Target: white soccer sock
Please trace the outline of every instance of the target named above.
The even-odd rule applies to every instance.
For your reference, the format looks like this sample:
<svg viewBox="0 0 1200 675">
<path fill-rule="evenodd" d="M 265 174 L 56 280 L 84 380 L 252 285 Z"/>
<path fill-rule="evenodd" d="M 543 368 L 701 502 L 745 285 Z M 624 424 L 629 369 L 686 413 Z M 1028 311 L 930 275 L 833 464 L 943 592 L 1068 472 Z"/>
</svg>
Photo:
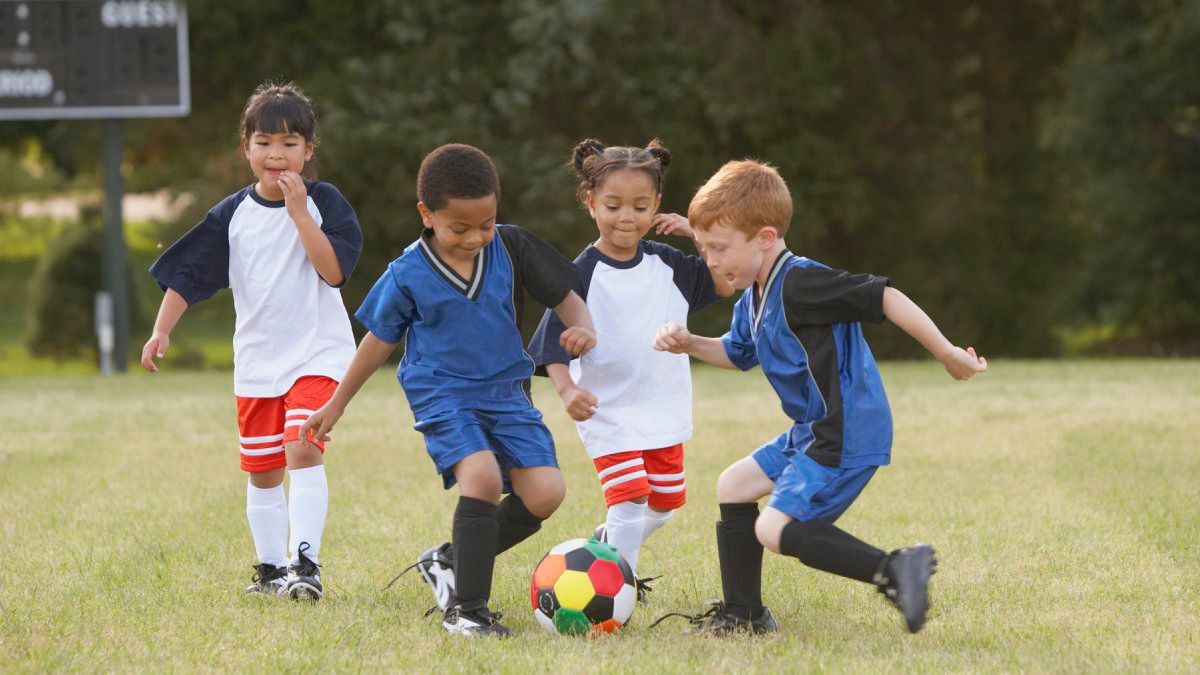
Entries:
<svg viewBox="0 0 1200 675">
<path fill-rule="evenodd" d="M 291 526 L 289 545 L 292 563 L 297 561 L 298 548 L 304 541 L 310 546 L 305 550 L 305 555 L 314 562 L 317 562 L 328 506 L 328 487 L 324 465 L 289 470 L 290 483 L 288 508 Z"/>
<path fill-rule="evenodd" d="M 283 484 L 270 488 L 258 488 L 248 481 L 246 513 L 259 562 L 280 566 L 286 565 L 287 561 L 286 547 L 289 521 L 288 509 Z"/>
<path fill-rule="evenodd" d="M 642 541 L 643 523 L 647 507 L 645 503 L 638 503 L 631 501 L 625 501 L 610 506 L 607 513 L 606 526 L 606 534 L 607 542 L 618 549 L 628 562 L 632 570 L 636 573 L 638 555 Z"/>
<path fill-rule="evenodd" d="M 674 515 L 674 510 L 665 511 L 659 511 L 648 508 L 645 513 L 641 541 L 643 543 L 669 520 Z"/>
</svg>

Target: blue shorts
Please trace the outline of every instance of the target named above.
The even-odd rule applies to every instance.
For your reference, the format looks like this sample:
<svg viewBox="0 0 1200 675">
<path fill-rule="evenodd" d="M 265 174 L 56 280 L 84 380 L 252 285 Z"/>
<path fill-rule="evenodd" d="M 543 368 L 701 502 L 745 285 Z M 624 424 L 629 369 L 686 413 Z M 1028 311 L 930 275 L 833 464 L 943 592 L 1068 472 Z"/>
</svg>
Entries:
<svg viewBox="0 0 1200 675">
<path fill-rule="evenodd" d="M 531 407 L 517 412 L 491 412 L 467 409 L 440 413 L 418 422 L 413 428 L 424 435 L 428 454 L 434 462 L 436 471 L 442 475 L 445 489 L 450 489 L 456 482 L 452 467 L 466 457 L 481 450 L 492 450 L 501 469 L 505 492 L 512 492 L 508 474 L 509 469 L 546 466 L 558 467 L 553 439 L 538 410 Z"/>
<path fill-rule="evenodd" d="M 848 469 L 824 466 L 807 456 L 804 451 L 812 440 L 811 430 L 798 425 L 754 451 L 751 456 L 776 485 L 767 505 L 801 521 L 821 520 L 832 523 L 848 509 L 865 487 L 878 467 L 872 466 Z"/>
</svg>

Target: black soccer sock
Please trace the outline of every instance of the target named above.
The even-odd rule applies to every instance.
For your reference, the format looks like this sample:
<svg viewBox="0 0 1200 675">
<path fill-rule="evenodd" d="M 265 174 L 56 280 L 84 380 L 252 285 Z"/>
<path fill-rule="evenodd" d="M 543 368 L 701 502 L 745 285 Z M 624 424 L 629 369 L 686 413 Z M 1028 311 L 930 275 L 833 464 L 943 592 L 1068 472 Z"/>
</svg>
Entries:
<svg viewBox="0 0 1200 675">
<path fill-rule="evenodd" d="M 487 501 L 464 496 L 460 496 L 453 523 L 453 542 L 456 594 L 460 605 L 466 610 L 474 610 L 486 606 L 490 595 L 498 532 L 498 524 L 496 518 L 497 506 Z"/>
<path fill-rule="evenodd" d="M 783 528 L 780 540 L 780 552 L 796 558 L 809 567 L 872 584 L 885 556 L 885 552 L 858 539 L 830 523 L 822 521 L 801 522 L 793 520 Z"/>
<path fill-rule="evenodd" d="M 500 504 L 496 512 L 496 518 L 499 528 L 496 556 L 528 538 L 540 530 L 542 522 L 546 519 L 538 517 L 529 512 L 522 499 L 517 494 L 509 494 Z"/>
<path fill-rule="evenodd" d="M 727 612 L 746 620 L 750 620 L 762 612 L 761 583 L 763 548 L 755 533 L 755 523 L 759 514 L 757 503 L 721 503 L 720 507 L 721 519 L 716 525 L 717 543 L 724 599 Z"/>
</svg>

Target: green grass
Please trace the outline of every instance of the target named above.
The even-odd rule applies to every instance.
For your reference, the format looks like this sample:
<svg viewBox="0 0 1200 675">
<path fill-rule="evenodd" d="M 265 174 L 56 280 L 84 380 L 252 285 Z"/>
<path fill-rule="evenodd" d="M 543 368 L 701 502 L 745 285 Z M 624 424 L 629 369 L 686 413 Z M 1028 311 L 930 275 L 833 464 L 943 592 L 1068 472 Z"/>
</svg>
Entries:
<svg viewBox="0 0 1200 675">
<path fill-rule="evenodd" d="M 594 472 L 551 389 L 540 380 L 534 392 L 558 441 L 569 498 L 540 534 L 498 559 L 493 603 L 519 635 L 509 642 L 467 641 L 445 635 L 434 618 L 421 619 L 432 598 L 412 573 L 389 591 L 384 584 L 424 548 L 446 537 L 456 494 L 441 491 L 393 375 L 381 371 L 352 404 L 327 455 L 333 497 L 322 553 L 328 598 L 314 606 L 242 596 L 254 554 L 244 517 L 245 478 L 238 471 L 234 405 L 228 373 L 170 374 L 156 376 L 12 378 L 0 381 L 7 422 L 0 449 L 0 671 L 67 670 L 400 671 L 836 671 L 1195 671 L 1200 650 L 1200 452 L 1200 361 L 994 362 L 992 372 L 967 384 L 952 382 L 934 363 L 884 365 L 896 419 L 895 465 L 880 471 L 840 525 L 883 548 L 930 540 L 940 551 L 930 622 L 918 636 L 904 633 L 900 616 L 869 588 L 767 554 L 763 590 L 782 627 L 775 637 L 720 639 L 683 635 L 680 623 L 645 628 L 659 612 L 699 610 L 702 601 L 720 594 L 713 535 L 715 478 L 723 468 L 787 425 L 762 375 L 696 369 L 697 435 L 687 448 L 689 504 L 644 548 L 642 572 L 661 574 L 649 609 L 638 609 L 632 626 L 609 640 L 555 638 L 538 628 L 527 605 L 528 576 L 542 552 L 563 539 L 588 533 L 604 514 Z"/>
</svg>

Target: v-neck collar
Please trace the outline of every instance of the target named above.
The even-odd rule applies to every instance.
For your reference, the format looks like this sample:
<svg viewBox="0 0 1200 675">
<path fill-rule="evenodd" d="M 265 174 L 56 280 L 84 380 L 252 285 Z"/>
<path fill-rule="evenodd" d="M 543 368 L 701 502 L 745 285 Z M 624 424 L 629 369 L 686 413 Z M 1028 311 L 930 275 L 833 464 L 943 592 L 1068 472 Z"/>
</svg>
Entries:
<svg viewBox="0 0 1200 675">
<path fill-rule="evenodd" d="M 761 287 L 755 282 L 751 306 L 752 329 L 755 334 L 761 323 L 768 294 L 776 278 L 788 260 L 795 255 L 785 249 L 778 256 L 767 278 L 765 286 Z"/>
<path fill-rule="evenodd" d="M 440 258 L 429 243 L 433 231 L 427 228 L 422 230 L 418 243 L 418 247 L 434 271 L 455 289 L 472 301 L 477 300 L 482 291 L 488 247 L 483 247 L 476 256 L 471 279 L 465 279 L 448 264 Z"/>
</svg>

